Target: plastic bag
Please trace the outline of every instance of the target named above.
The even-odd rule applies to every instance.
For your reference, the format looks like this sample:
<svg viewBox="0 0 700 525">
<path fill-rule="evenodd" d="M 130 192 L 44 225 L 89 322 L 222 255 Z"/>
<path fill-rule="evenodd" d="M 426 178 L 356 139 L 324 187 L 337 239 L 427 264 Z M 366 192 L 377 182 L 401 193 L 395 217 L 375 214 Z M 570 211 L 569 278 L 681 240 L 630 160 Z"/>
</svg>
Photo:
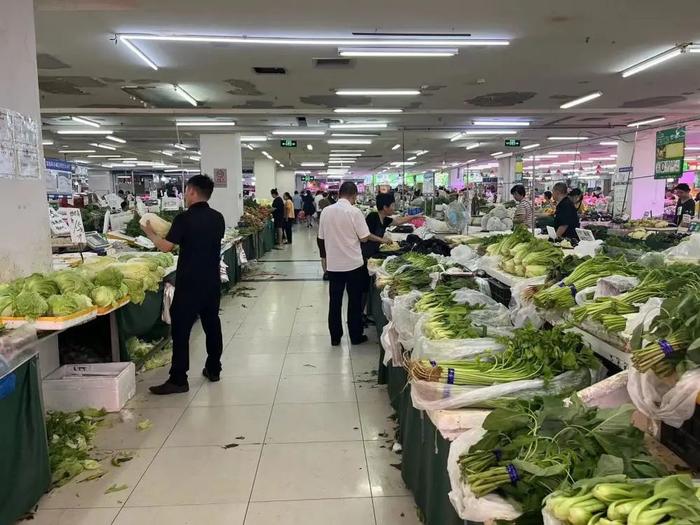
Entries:
<svg viewBox="0 0 700 525">
<path fill-rule="evenodd" d="M 394 303 L 394 299 L 389 296 L 389 288 L 385 288 L 380 292 L 380 296 L 382 308 L 385 317 L 388 321 L 392 319 L 392 312 Z"/>
<path fill-rule="evenodd" d="M 509 307 L 511 322 L 517 328 L 530 325 L 535 328 L 539 328 L 544 324 L 544 320 L 531 300 L 526 300 L 524 296 L 526 291 L 533 286 L 539 286 L 545 284 L 546 276 L 540 276 L 526 279 L 517 283 L 511 287 L 511 299 Z"/>
<path fill-rule="evenodd" d="M 477 310 L 470 312 L 469 317 L 474 325 L 490 327 L 503 327 L 512 328 L 512 324 L 510 318 L 510 312 L 507 308 L 490 297 L 478 291 L 466 288 L 453 291 L 453 300 L 458 304 L 481 305 L 486 307 L 482 310 Z"/>
<path fill-rule="evenodd" d="M 387 367 L 390 361 L 394 364 L 392 365 L 399 367 L 403 365 L 403 357 L 401 347 L 398 338 L 398 334 L 395 329 L 393 321 L 389 321 L 384 327 L 380 337 L 380 341 L 385 353 L 383 361 L 384 365 Z"/>
<path fill-rule="evenodd" d="M 596 240 L 594 241 L 582 241 L 574 248 L 573 252 L 575 256 L 582 257 L 588 256 L 593 257 L 602 250 L 603 240 Z"/>
<path fill-rule="evenodd" d="M 651 322 L 660 314 L 662 302 L 665 300 L 661 298 L 650 298 L 645 304 L 641 306 L 639 312 L 627 318 L 626 326 L 621 335 L 624 339 L 631 339 L 636 329 L 641 325 L 643 325 L 643 331 L 647 332 L 650 328 Z"/>
<path fill-rule="evenodd" d="M 491 297 L 491 288 L 488 280 L 482 277 L 475 277 L 475 281 L 479 288 L 479 291 L 483 294 L 489 297 Z"/>
<path fill-rule="evenodd" d="M 503 306 L 490 297 L 478 291 L 467 288 L 462 288 L 453 292 L 453 301 L 459 304 L 478 305 L 483 305 L 490 308 L 493 308 L 497 306 Z"/>
<path fill-rule="evenodd" d="M 469 221 L 470 217 L 468 210 L 462 202 L 458 200 L 455 200 L 445 207 L 443 207 L 446 222 L 452 231 L 462 232 Z"/>
<path fill-rule="evenodd" d="M 228 265 L 222 260 L 220 260 L 220 279 L 221 283 L 227 283 L 229 282 L 228 271 Z"/>
<path fill-rule="evenodd" d="M 422 335 L 422 326 L 425 319 L 420 319 L 416 327 L 416 334 L 420 334 L 414 339 L 413 346 L 412 359 L 419 360 L 430 359 L 428 360 L 444 361 L 468 358 L 474 358 L 485 353 L 500 352 L 506 348 L 491 337 L 467 339 L 450 339 L 432 340 Z"/>
<path fill-rule="evenodd" d="M 476 262 L 475 261 L 480 257 L 469 245 L 462 244 L 453 248 L 450 253 L 451 258 L 456 262 L 464 266 L 468 267 Z"/>
<path fill-rule="evenodd" d="M 628 392 L 636 408 L 646 416 L 656 421 L 660 420 L 673 427 L 678 428 L 695 413 L 696 406 L 696 400 L 700 390 L 700 369 L 696 369 L 685 372 L 674 385 L 669 385 L 650 371 L 642 374 L 634 368 L 630 368 L 627 386 Z"/>
<path fill-rule="evenodd" d="M 176 289 L 171 283 L 166 282 L 164 286 L 163 301 L 163 306 L 161 316 L 162 321 L 167 324 L 171 324 L 170 307 L 173 301 Z"/>
<path fill-rule="evenodd" d="M 555 377 L 545 387 L 545 381 L 541 379 L 525 380 L 489 386 L 466 386 L 418 380 L 411 380 L 411 396 L 414 407 L 420 410 L 437 410 L 454 409 L 470 407 L 482 407 L 499 398 L 531 399 L 537 396 L 560 396 L 583 389 L 592 383 L 592 375 L 590 370 L 586 369 L 568 371 Z"/>
<path fill-rule="evenodd" d="M 398 335 L 398 340 L 405 350 L 412 350 L 414 346 L 415 334 L 415 328 L 417 321 L 425 314 L 412 311 L 414 304 L 422 297 L 423 293 L 417 290 L 413 290 L 407 294 L 395 297 L 392 309 L 391 317 Z"/>
<path fill-rule="evenodd" d="M 697 262 L 700 258 L 700 234 L 694 232 L 690 237 L 684 240 L 677 245 L 668 249 L 664 252 L 663 252 L 667 260 Z"/>
<path fill-rule="evenodd" d="M 425 225 L 428 230 L 433 233 L 449 233 L 451 230 L 449 226 L 446 222 L 437 220 L 430 217 L 425 217 L 426 222 Z"/>
<path fill-rule="evenodd" d="M 628 291 L 635 287 L 639 284 L 639 278 L 632 276 L 613 275 L 599 279 L 596 285 L 595 290 L 594 298 L 616 296 Z"/>
<path fill-rule="evenodd" d="M 447 467 L 451 488 L 448 496 L 459 517 L 464 520 L 483 523 L 498 520 L 513 521 L 523 513 L 506 499 L 496 494 L 489 494 L 480 498 L 476 497 L 466 483 L 462 482 L 459 461 L 460 456 L 465 453 L 485 435 L 486 431 L 482 428 L 474 428 L 466 431 L 451 443 L 448 458 Z"/>
</svg>

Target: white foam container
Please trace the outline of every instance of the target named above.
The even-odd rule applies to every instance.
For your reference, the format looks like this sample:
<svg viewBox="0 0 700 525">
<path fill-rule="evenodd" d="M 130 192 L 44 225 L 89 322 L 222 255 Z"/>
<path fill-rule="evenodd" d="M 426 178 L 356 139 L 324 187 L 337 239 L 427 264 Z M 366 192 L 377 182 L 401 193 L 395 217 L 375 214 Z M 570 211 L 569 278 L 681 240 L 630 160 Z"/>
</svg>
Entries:
<svg viewBox="0 0 700 525">
<path fill-rule="evenodd" d="M 74 411 L 86 408 L 104 409 L 108 412 L 119 412 L 135 394 L 136 389 L 135 372 L 135 366 L 133 362 L 119 362 L 115 363 L 79 364 L 63 365 L 44 379 L 42 384 L 45 409 L 55 411 Z"/>
</svg>

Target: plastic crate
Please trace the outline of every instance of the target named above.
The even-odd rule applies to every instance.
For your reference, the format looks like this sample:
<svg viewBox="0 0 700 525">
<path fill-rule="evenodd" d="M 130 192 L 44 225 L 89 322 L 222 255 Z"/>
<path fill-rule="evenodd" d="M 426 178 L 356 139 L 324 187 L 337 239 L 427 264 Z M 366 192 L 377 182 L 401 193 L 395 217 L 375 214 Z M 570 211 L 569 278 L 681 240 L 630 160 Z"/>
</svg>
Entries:
<svg viewBox="0 0 700 525">
<path fill-rule="evenodd" d="M 661 437 L 660 441 L 688 464 L 693 469 L 700 469 L 700 407 L 698 407 L 692 417 L 688 420 L 679 428 L 671 427 L 665 424 L 661 424 Z"/>
<path fill-rule="evenodd" d="M 119 362 L 115 363 L 79 364 L 63 365 L 43 380 L 43 393 L 46 410 L 67 411 L 74 411 L 86 408 L 104 409 L 108 412 L 117 412 L 121 410 L 129 399 L 135 395 L 135 367 L 133 362 Z"/>
<path fill-rule="evenodd" d="M 486 280 L 488 280 L 492 298 L 496 301 L 502 304 L 507 307 L 510 305 L 511 295 L 511 290 L 509 286 L 501 282 L 496 279 L 490 277 Z"/>
</svg>

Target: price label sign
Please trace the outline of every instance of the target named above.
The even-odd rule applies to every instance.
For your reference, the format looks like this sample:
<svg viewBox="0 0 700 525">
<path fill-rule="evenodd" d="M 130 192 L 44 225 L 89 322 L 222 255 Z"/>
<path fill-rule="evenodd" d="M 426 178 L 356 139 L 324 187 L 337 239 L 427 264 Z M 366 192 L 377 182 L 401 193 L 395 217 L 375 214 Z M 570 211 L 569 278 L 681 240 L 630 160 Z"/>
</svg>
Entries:
<svg viewBox="0 0 700 525">
<path fill-rule="evenodd" d="M 242 265 L 247 264 L 248 260 L 242 245 L 240 242 L 236 244 L 236 251 L 239 263 L 240 264 Z"/>
<path fill-rule="evenodd" d="M 75 243 L 86 243 L 86 237 L 80 209 L 72 208 L 59 208 L 58 212 L 64 217 L 66 217 L 68 225 L 71 241 Z"/>
<path fill-rule="evenodd" d="M 556 230 L 551 226 L 547 226 L 547 231 L 550 239 L 555 240 L 557 239 Z"/>
<path fill-rule="evenodd" d="M 590 230 L 580 228 L 576 228 L 576 232 L 578 237 L 580 241 L 594 241 L 595 239 L 594 235 L 593 234 Z"/>
</svg>

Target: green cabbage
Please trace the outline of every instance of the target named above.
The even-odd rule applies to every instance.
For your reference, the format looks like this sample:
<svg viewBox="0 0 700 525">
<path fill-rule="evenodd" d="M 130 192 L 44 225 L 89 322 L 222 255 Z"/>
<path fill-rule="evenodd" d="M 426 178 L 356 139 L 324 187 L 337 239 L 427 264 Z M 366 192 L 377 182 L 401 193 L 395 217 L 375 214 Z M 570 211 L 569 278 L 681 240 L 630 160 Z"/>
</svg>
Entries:
<svg viewBox="0 0 700 525">
<path fill-rule="evenodd" d="M 89 295 L 94 286 L 94 285 L 76 270 L 68 269 L 70 270 L 63 270 L 55 273 L 51 276 L 58 286 L 62 294 L 69 292 L 73 292 L 85 295 Z"/>
<path fill-rule="evenodd" d="M 60 317 L 72 314 L 80 309 L 74 299 L 67 295 L 53 295 L 46 300 L 49 306 L 49 313 L 53 316 Z"/>
<path fill-rule="evenodd" d="M 35 292 L 39 293 L 42 297 L 46 298 L 59 293 L 59 288 L 57 284 L 43 275 L 38 273 L 35 273 L 25 279 L 22 286 L 23 290 Z"/>
<path fill-rule="evenodd" d="M 115 258 L 106 256 L 102 257 L 97 257 L 81 265 L 78 270 L 85 278 L 91 281 L 94 280 L 98 273 L 117 261 Z"/>
<path fill-rule="evenodd" d="M 124 279 L 124 284 L 128 289 L 128 294 L 132 303 L 138 304 L 142 304 L 145 299 L 145 292 L 142 280 L 132 279 Z"/>
<path fill-rule="evenodd" d="M 14 300 L 12 296 L 8 295 L 0 295 L 0 317 L 14 317 Z"/>
<path fill-rule="evenodd" d="M 82 294 L 78 294 L 73 292 L 68 292 L 67 294 L 63 294 L 73 299 L 76 303 L 79 309 L 82 310 L 93 307 L 94 305 L 90 297 Z"/>
<path fill-rule="evenodd" d="M 91 294 L 91 298 L 98 307 L 108 307 L 117 302 L 117 301 L 114 289 L 106 286 L 98 286 L 92 290 Z"/>
<path fill-rule="evenodd" d="M 121 272 L 117 269 L 113 267 L 107 267 L 96 274 L 94 281 L 97 286 L 108 286 L 114 288 L 119 288 L 121 285 L 124 277 Z"/>
<path fill-rule="evenodd" d="M 16 296 L 14 302 L 14 315 L 20 317 L 26 317 L 30 319 L 35 319 L 44 315 L 48 312 L 49 306 L 45 299 L 38 292 L 28 291 L 23 291 Z"/>
</svg>

